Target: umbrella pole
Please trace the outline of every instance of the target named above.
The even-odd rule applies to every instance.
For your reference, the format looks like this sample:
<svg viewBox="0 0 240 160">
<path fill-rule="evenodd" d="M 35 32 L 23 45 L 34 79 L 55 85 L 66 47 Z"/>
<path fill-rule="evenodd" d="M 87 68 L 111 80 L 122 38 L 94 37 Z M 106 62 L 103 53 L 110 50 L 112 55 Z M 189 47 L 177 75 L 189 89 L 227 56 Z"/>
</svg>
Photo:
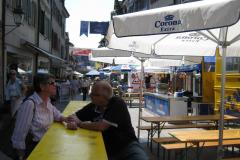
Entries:
<svg viewBox="0 0 240 160">
<path fill-rule="evenodd" d="M 222 66 L 221 83 L 221 95 L 220 112 L 219 129 L 219 139 L 218 156 L 218 160 L 221 160 L 222 159 L 224 155 L 223 144 L 223 138 L 224 120 L 224 111 L 225 93 L 225 87 L 224 89 L 226 78 L 225 80 L 226 64 L 226 53 L 227 47 L 226 43 L 227 32 L 227 28 L 223 28 L 223 42 L 225 42 L 224 44 L 221 44 L 222 48 Z"/>
<path fill-rule="evenodd" d="M 139 109 L 138 124 L 138 132 L 137 136 L 139 140 L 140 136 L 140 127 L 141 123 L 140 119 L 142 116 L 142 109 L 143 105 L 142 101 L 143 93 L 143 87 L 144 75 L 143 77 L 144 72 L 144 68 L 143 63 L 144 63 L 144 59 L 139 60 L 141 61 L 141 74 L 140 78 L 141 76 L 140 83 L 140 89 L 139 104 Z"/>
</svg>

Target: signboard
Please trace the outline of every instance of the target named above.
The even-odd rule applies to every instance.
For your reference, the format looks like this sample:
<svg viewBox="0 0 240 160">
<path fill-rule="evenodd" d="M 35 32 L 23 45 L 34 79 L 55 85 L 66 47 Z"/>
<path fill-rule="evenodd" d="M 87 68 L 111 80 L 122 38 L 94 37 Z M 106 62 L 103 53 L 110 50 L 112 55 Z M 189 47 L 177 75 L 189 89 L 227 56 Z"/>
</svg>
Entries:
<svg viewBox="0 0 240 160">
<path fill-rule="evenodd" d="M 140 90 L 140 82 L 141 84 L 140 77 L 140 73 L 129 72 L 128 75 L 128 86 L 132 88 L 133 92 L 139 92 Z"/>
<path fill-rule="evenodd" d="M 170 114 L 169 101 L 161 99 L 156 98 L 152 96 L 144 95 L 145 104 L 145 108 L 152 112 L 161 116 L 169 116 Z"/>
</svg>

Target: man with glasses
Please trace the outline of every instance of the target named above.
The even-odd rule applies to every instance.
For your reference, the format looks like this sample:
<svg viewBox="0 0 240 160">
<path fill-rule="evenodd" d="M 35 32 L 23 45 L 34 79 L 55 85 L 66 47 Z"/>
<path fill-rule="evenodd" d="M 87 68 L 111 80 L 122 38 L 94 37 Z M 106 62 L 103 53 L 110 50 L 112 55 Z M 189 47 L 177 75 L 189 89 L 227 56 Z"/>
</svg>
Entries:
<svg viewBox="0 0 240 160">
<path fill-rule="evenodd" d="M 73 121 L 67 125 L 69 129 L 75 129 L 78 127 L 92 130 L 101 131 L 103 136 L 104 141 L 109 160 L 146 160 L 148 159 L 144 150 L 140 145 L 137 140 L 134 130 L 132 126 L 130 115 L 128 111 L 127 106 L 121 98 L 117 97 L 113 97 L 113 91 L 111 86 L 108 82 L 104 81 L 98 81 L 93 85 L 90 96 L 91 98 L 91 103 L 86 106 L 82 109 L 76 112 L 75 114 L 68 117 L 68 121 Z"/>
</svg>

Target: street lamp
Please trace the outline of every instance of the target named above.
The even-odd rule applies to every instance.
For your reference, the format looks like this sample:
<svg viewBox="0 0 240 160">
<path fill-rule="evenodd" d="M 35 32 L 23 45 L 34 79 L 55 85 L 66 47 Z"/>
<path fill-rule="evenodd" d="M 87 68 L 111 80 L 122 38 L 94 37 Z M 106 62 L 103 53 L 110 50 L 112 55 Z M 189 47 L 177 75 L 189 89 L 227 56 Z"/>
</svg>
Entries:
<svg viewBox="0 0 240 160">
<path fill-rule="evenodd" d="M 24 18 L 24 13 L 22 9 L 21 5 L 17 5 L 16 8 L 13 9 L 13 13 L 14 23 L 16 24 L 12 25 L 4 25 L 10 27 L 15 27 L 9 31 L 6 33 L 5 32 L 5 36 L 14 30 L 18 27 L 22 25 Z"/>
<path fill-rule="evenodd" d="M 13 13 L 14 18 L 14 22 L 18 28 L 23 22 L 24 16 L 24 13 L 21 7 L 22 6 L 16 6 L 18 7 L 14 8 Z"/>
</svg>

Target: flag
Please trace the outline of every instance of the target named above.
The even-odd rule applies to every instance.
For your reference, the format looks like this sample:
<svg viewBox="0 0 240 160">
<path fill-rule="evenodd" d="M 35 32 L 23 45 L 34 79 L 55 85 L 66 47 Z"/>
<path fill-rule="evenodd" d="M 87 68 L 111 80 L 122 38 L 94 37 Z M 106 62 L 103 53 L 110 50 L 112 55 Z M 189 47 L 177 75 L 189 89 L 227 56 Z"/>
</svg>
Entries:
<svg viewBox="0 0 240 160">
<path fill-rule="evenodd" d="M 80 24 L 81 22 L 80 29 L 80 36 L 84 34 L 88 37 L 88 31 L 89 21 L 81 21 Z"/>
<path fill-rule="evenodd" d="M 90 33 L 95 34 L 99 34 L 106 35 L 108 29 L 109 23 L 110 22 L 96 22 L 92 21 L 94 22 L 90 22 Z"/>
</svg>

